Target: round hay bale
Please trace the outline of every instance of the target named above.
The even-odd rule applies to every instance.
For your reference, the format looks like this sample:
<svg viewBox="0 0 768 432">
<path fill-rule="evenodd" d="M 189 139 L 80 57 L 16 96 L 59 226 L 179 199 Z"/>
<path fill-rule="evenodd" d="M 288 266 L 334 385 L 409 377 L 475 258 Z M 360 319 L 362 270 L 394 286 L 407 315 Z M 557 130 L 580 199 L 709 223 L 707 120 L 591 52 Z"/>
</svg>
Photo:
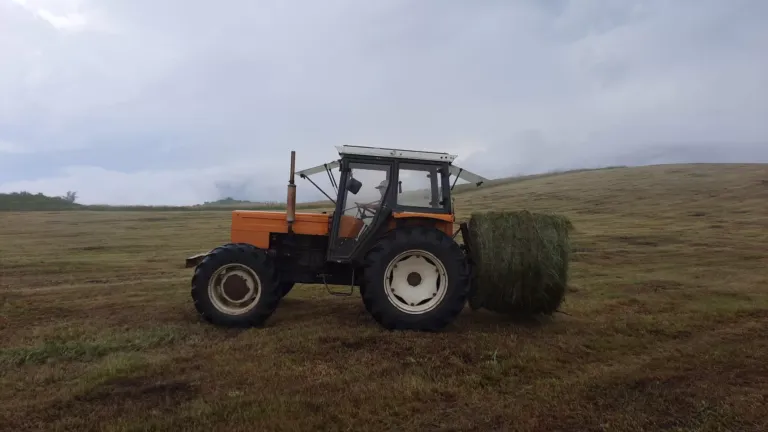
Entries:
<svg viewBox="0 0 768 432">
<path fill-rule="evenodd" d="M 475 310 L 482 308 L 500 313 L 520 316 L 546 314 L 551 315 L 561 306 L 567 288 L 570 248 L 569 235 L 573 224 L 565 217 L 560 215 L 533 213 L 526 211 L 494 211 L 472 214 L 468 224 L 471 256 L 475 266 L 472 291 L 469 300 L 470 307 Z"/>
</svg>

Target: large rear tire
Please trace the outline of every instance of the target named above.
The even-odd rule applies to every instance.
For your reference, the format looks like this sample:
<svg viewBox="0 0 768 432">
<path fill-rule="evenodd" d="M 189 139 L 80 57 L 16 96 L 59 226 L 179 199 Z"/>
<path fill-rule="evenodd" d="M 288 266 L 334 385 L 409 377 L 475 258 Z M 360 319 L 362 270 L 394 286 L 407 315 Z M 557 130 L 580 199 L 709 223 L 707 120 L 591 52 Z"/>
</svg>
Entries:
<svg viewBox="0 0 768 432">
<path fill-rule="evenodd" d="M 464 308 L 470 284 L 468 263 L 465 255 L 453 239 L 437 229 L 422 227 L 405 227 L 392 232 L 376 243 L 366 255 L 361 293 L 365 307 L 378 323 L 387 329 L 396 330 L 439 331 L 452 322 Z"/>
<path fill-rule="evenodd" d="M 274 313 L 282 296 L 281 288 L 278 282 L 278 275 L 270 258 L 264 251 L 249 244 L 226 244 L 211 251 L 196 268 L 192 279 L 191 294 L 196 310 L 206 320 L 217 325 L 229 327 L 250 327 L 261 326 Z"/>
</svg>

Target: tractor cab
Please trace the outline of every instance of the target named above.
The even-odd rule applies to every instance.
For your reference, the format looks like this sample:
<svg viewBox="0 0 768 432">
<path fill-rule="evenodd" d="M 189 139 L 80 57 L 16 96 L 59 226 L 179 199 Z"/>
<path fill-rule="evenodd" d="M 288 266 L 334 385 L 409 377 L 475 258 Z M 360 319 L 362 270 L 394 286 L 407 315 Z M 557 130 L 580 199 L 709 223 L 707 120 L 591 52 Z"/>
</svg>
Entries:
<svg viewBox="0 0 768 432">
<path fill-rule="evenodd" d="M 300 177 L 308 180 L 335 204 L 335 209 L 330 219 L 327 260 L 340 263 L 357 261 L 379 235 L 397 226 L 428 222 L 435 225 L 448 234 L 452 234 L 454 220 L 451 190 L 459 178 L 481 186 L 485 179 L 453 165 L 456 156 L 445 153 L 353 146 L 337 146 L 341 159 L 296 172 Z M 309 176 L 324 172 L 328 175 L 335 197 L 325 192 Z M 340 174 L 337 180 L 333 172 L 337 168 Z"/>
</svg>

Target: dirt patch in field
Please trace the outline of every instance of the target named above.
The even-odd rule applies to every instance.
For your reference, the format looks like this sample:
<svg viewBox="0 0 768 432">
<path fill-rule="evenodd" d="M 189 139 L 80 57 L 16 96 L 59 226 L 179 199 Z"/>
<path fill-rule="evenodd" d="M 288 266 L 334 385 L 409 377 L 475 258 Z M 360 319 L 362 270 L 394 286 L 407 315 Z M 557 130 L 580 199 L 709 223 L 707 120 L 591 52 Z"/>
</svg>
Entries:
<svg viewBox="0 0 768 432">
<path fill-rule="evenodd" d="M 167 379 L 156 381 L 147 377 L 123 377 L 105 383 L 84 394 L 78 396 L 73 400 L 78 403 L 85 403 L 98 402 L 104 404 L 138 404 L 153 410 L 162 409 L 163 406 L 174 405 L 193 399 L 197 394 L 196 388 L 193 384 L 181 380 Z"/>
</svg>

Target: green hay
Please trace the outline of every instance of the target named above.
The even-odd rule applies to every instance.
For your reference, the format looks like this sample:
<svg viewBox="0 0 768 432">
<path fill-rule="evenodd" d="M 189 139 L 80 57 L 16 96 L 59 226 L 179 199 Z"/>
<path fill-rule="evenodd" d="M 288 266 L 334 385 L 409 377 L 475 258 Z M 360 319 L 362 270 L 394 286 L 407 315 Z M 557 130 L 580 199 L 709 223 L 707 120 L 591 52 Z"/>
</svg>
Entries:
<svg viewBox="0 0 768 432">
<path fill-rule="evenodd" d="M 560 307 L 567 289 L 570 251 L 569 235 L 573 226 L 567 218 L 559 215 L 532 213 L 527 211 L 505 212 L 496 212 L 473 213 L 468 224 L 472 258 L 475 264 L 475 274 L 469 304 L 473 310 L 484 308 L 495 312 L 519 316 L 527 316 L 543 314 L 550 315 Z"/>
</svg>

